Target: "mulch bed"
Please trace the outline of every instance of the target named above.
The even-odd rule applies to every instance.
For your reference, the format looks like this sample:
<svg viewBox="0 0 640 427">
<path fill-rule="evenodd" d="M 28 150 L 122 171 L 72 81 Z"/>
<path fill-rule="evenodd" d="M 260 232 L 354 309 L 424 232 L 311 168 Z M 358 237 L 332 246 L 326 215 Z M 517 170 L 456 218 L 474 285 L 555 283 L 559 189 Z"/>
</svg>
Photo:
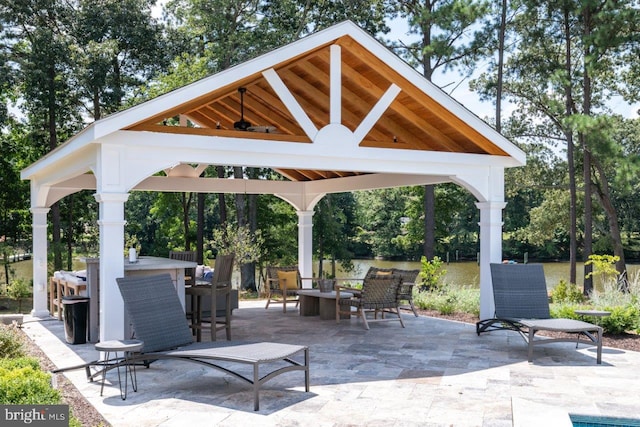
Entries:
<svg viewBox="0 0 640 427">
<path fill-rule="evenodd" d="M 84 397 L 70 381 L 63 375 L 57 375 L 57 390 L 61 393 L 64 403 L 70 405 L 70 410 L 77 419 L 79 420 L 83 427 L 107 427 L 111 426 L 106 420 Z M 25 334 L 25 343 L 28 354 L 39 359 L 42 371 L 50 371 L 56 369 L 56 367 L 39 347 Z"/>
<path fill-rule="evenodd" d="M 608 347 L 621 349 L 640 352 L 640 335 L 633 333 L 625 333 L 623 334 L 604 334 L 603 339 L 603 346 Z M 474 324 L 479 320 L 477 317 L 467 313 L 454 313 L 449 315 L 445 315 L 433 310 L 421 310 L 417 309 L 418 313 L 425 316 L 443 318 L 467 323 Z M 552 336 L 555 334 L 551 332 L 545 332 L 544 335 Z"/>
</svg>

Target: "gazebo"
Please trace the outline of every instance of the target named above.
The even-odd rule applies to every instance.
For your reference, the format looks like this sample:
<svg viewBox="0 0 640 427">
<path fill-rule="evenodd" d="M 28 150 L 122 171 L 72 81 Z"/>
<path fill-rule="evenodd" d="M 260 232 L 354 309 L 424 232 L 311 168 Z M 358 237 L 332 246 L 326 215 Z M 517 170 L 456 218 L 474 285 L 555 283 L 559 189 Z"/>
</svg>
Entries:
<svg viewBox="0 0 640 427">
<path fill-rule="evenodd" d="M 473 193 L 480 211 L 480 262 L 481 316 L 485 318 L 493 315 L 493 301 L 489 263 L 502 261 L 502 210 L 504 206 L 504 170 L 526 164 L 525 154 L 496 131 L 434 85 L 349 20 L 234 67 L 95 122 L 56 149 L 22 171 L 22 178 L 31 181 L 31 211 L 33 215 L 33 316 L 47 317 L 47 214 L 52 203 L 83 189 L 94 190 L 99 209 L 100 340 L 124 338 L 124 307 L 115 279 L 124 275 L 124 209 L 131 190 L 221 193 L 273 194 L 293 205 L 298 215 L 298 261 L 302 277 L 312 277 L 312 208 L 328 193 L 453 182 Z M 206 165 L 228 165 L 272 168 L 287 179 L 282 181 L 205 178 L 199 176 Z"/>
</svg>

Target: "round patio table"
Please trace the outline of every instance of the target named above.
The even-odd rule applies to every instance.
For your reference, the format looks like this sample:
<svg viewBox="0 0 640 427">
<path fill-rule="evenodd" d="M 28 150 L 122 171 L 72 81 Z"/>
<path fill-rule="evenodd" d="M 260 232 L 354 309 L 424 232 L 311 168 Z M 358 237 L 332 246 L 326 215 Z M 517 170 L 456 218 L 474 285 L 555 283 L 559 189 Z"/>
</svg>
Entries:
<svg viewBox="0 0 640 427">
<path fill-rule="evenodd" d="M 131 353 L 140 351 L 145 343 L 140 340 L 131 339 L 127 340 L 112 340 L 100 342 L 95 344 L 95 349 L 106 353 L 104 358 L 101 363 L 103 367 L 102 373 L 101 396 L 102 396 L 107 371 L 114 366 L 117 368 L 120 393 L 122 400 L 126 400 L 127 392 L 128 376 L 131 376 L 132 388 L 135 393 L 137 390 L 137 379 L 136 375 L 135 364 L 130 358 Z M 124 391 L 121 378 L 120 369 L 120 365 L 124 365 Z M 118 352 L 122 352 L 123 356 L 120 360 L 118 357 Z M 114 359 L 110 359 L 110 353 L 114 352 Z"/>
<path fill-rule="evenodd" d="M 596 318 L 596 321 L 599 321 L 602 317 L 606 317 L 611 315 L 611 312 L 607 311 L 599 310 L 575 310 L 574 312 L 579 315 L 587 316 L 591 316 Z"/>
</svg>

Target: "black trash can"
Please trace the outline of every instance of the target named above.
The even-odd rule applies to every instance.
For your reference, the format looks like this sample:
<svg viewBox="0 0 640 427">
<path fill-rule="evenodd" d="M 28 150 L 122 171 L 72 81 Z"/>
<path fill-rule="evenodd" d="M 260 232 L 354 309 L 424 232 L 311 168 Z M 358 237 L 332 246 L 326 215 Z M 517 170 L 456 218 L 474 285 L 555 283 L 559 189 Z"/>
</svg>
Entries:
<svg viewBox="0 0 640 427">
<path fill-rule="evenodd" d="M 65 337 L 67 342 L 71 344 L 83 344 L 87 342 L 89 298 L 84 296 L 69 295 L 71 296 L 62 296 L 62 302 L 64 309 Z"/>
</svg>

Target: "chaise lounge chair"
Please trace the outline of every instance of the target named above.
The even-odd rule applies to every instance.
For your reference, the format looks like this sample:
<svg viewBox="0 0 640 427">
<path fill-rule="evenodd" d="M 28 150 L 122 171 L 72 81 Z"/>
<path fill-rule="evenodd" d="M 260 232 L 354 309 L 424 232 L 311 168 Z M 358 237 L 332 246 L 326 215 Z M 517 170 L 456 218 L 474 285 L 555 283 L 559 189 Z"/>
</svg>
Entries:
<svg viewBox="0 0 640 427">
<path fill-rule="evenodd" d="M 539 264 L 491 264 L 491 270 L 495 308 L 495 317 L 477 322 L 476 327 L 477 334 L 503 329 L 519 332 L 528 344 L 528 361 L 532 363 L 534 346 L 556 342 L 572 342 L 588 344 L 597 346 L 597 364 L 601 364 L 602 340 L 602 328 L 589 323 L 572 319 L 560 318 L 551 318 L 543 266 Z M 577 334 L 577 338 L 573 337 L 563 337 L 543 339 L 535 339 L 535 334 L 540 331 L 552 331 Z"/>
<path fill-rule="evenodd" d="M 269 342 L 234 342 L 224 341 L 194 343 L 186 317 L 169 274 L 151 276 L 137 276 L 118 278 L 117 282 L 132 323 L 136 339 L 142 340 L 144 344 L 140 354 L 134 355 L 134 360 L 147 364 L 160 359 L 174 359 L 202 364 L 222 371 L 253 385 L 254 397 L 254 411 L 259 410 L 259 391 L 261 386 L 269 380 L 281 374 L 292 371 L 304 371 L 305 379 L 305 391 L 309 393 L 309 350 L 307 346 L 285 344 Z M 250 365 L 254 368 L 252 377 L 245 376 L 230 369 L 227 362 Z M 259 371 L 261 366 L 273 362 L 284 362 L 285 366 L 275 369 L 260 378 Z M 299 353 L 304 353 L 304 362 L 299 362 L 291 358 Z M 224 361 L 224 366 L 218 363 Z"/>
</svg>

